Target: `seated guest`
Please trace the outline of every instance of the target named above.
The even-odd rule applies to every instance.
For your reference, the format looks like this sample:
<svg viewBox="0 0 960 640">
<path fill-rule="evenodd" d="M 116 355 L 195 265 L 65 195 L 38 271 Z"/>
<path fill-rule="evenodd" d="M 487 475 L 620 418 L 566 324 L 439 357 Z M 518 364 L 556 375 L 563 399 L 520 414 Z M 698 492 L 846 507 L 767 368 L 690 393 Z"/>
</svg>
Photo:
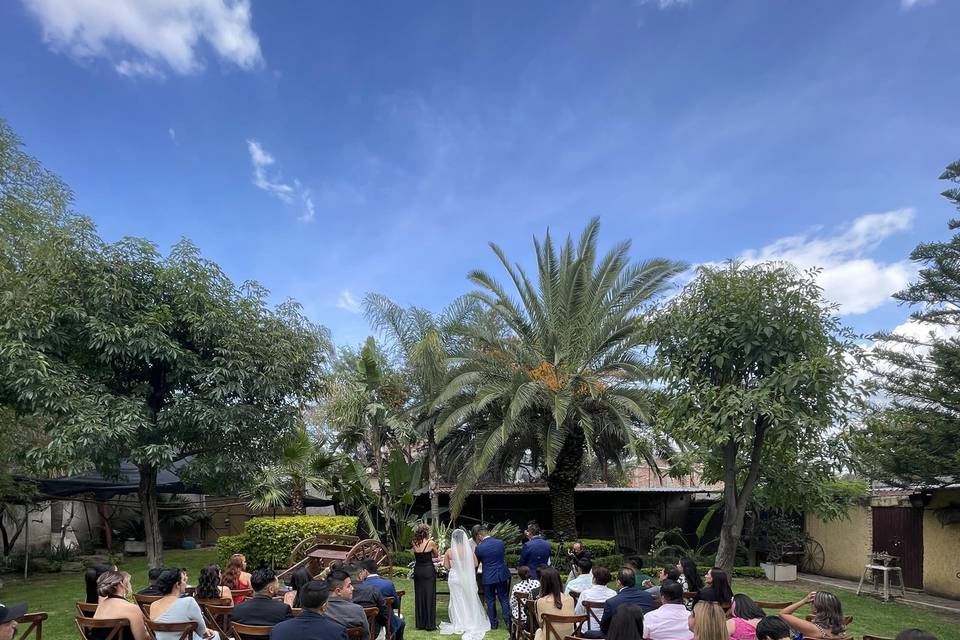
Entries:
<svg viewBox="0 0 960 640">
<path fill-rule="evenodd" d="M 729 640 L 729 633 L 726 626 L 725 614 L 718 603 L 710 601 L 701 601 L 694 606 L 694 611 L 689 615 L 688 628 L 693 632 L 694 640 Z"/>
<path fill-rule="evenodd" d="M 156 585 L 157 580 L 164 569 L 162 568 L 151 568 L 148 572 L 148 586 L 137 592 L 137 595 L 158 596 L 162 595 Z"/>
<path fill-rule="evenodd" d="M 680 583 L 681 574 L 675 565 L 667 565 L 659 571 L 658 579 L 661 584 L 666 580 L 669 580 Z M 660 591 L 660 586 L 654 585 L 650 579 L 640 585 L 648 591 L 654 598 L 658 598 Z"/>
<path fill-rule="evenodd" d="M 910 629 L 906 629 L 898 633 L 895 640 L 938 640 L 932 633 L 916 628 L 912 628 Z"/>
<path fill-rule="evenodd" d="M 583 558 L 578 561 L 576 566 L 577 576 L 573 579 L 568 581 L 565 587 L 564 592 L 569 594 L 572 591 L 579 593 L 588 588 L 593 583 L 592 568 L 593 568 L 592 561 L 588 558 Z"/>
<path fill-rule="evenodd" d="M 756 640 L 757 636 L 756 629 L 757 625 L 766 614 L 750 597 L 744 594 L 735 594 L 731 602 L 730 612 L 731 616 L 726 623 L 731 640 Z"/>
<path fill-rule="evenodd" d="M 246 557 L 242 554 L 233 554 L 229 560 L 227 568 L 223 572 L 221 582 L 222 585 L 227 587 L 233 592 L 240 590 L 251 589 L 251 574 L 246 571 Z M 244 601 L 247 596 L 233 594 L 234 604 L 238 604 Z"/>
<path fill-rule="evenodd" d="M 678 562 L 677 567 L 680 572 L 680 582 L 686 594 L 689 592 L 695 593 L 700 591 L 704 586 L 703 580 L 700 576 L 695 562 L 690 558 L 684 557 Z M 694 601 L 685 599 L 685 603 L 688 610 L 692 610 Z"/>
<path fill-rule="evenodd" d="M 540 581 L 530 577 L 530 568 L 522 564 L 517 570 L 518 582 L 513 586 L 510 596 L 510 605 L 512 618 L 518 620 L 525 625 L 527 615 L 525 610 L 519 607 L 515 595 L 517 593 L 527 593 L 529 598 L 537 599 L 533 596 L 534 590 L 540 591 Z"/>
<path fill-rule="evenodd" d="M 195 599 L 202 601 L 206 601 L 213 604 L 217 601 L 225 601 L 221 604 L 232 604 L 232 594 L 229 588 L 220 584 L 222 579 L 221 571 L 219 565 L 213 564 L 202 568 L 195 593 Z"/>
<path fill-rule="evenodd" d="M 101 563 L 97 563 L 92 565 L 85 570 L 84 576 L 86 592 L 85 598 L 85 602 L 89 604 L 97 604 L 102 600 L 98 595 L 97 581 L 100 576 L 109 571 L 117 571 L 117 566 Z"/>
<path fill-rule="evenodd" d="M 610 625 L 619 607 L 630 604 L 639 605 L 645 613 L 656 608 L 656 603 L 647 591 L 635 587 L 635 572 L 631 567 L 623 566 L 618 573 L 618 594 L 606 600 L 602 617 L 600 623 L 600 631 L 584 632 L 585 637 L 591 637 L 595 638 L 606 637 Z"/>
<path fill-rule="evenodd" d="M 801 600 L 781 610 L 780 616 L 791 628 L 809 638 L 834 638 L 847 635 L 840 601 L 834 594 L 824 591 L 817 591 L 809 594 Z M 794 615 L 794 612 L 807 604 L 811 604 L 813 621 L 809 621 Z"/>
<path fill-rule="evenodd" d="M 332 619 L 324 613 L 328 602 L 329 587 L 327 583 L 319 581 L 310 581 L 298 589 L 302 611 L 299 615 L 276 625 L 272 628 L 271 640 L 347 640 L 346 628 Z"/>
<path fill-rule="evenodd" d="M 207 638 L 212 638 L 216 635 L 214 631 L 207 628 L 200 607 L 193 597 L 183 597 L 187 584 L 187 573 L 181 569 L 165 569 L 157 580 L 157 586 L 163 596 L 152 603 L 149 608 L 150 619 L 157 622 L 172 623 L 195 622 L 197 625 L 196 630 L 192 635 L 192 640 L 203 640 Z M 155 632 L 156 640 L 180 640 L 181 636 L 180 632 Z"/>
<path fill-rule="evenodd" d="M 135 640 L 148 640 L 150 636 L 144 622 L 143 614 L 139 606 L 125 599 L 132 591 L 129 573 L 120 571 L 109 571 L 102 574 L 97 581 L 98 596 L 102 599 L 93 617 L 93 619 L 126 619 L 129 623 L 129 632 L 124 629 L 123 637 Z"/>
<path fill-rule="evenodd" d="M 540 568 L 539 579 L 541 583 L 540 596 L 536 601 L 536 614 L 540 624 L 536 632 L 534 640 L 545 640 L 542 618 L 543 614 L 570 616 L 574 615 L 575 603 L 573 599 L 569 594 L 563 593 L 558 572 L 555 568 L 548 566 Z M 573 634 L 574 629 L 572 624 L 561 624 L 554 627 L 561 638 Z"/>
<path fill-rule="evenodd" d="M 683 590 L 681 585 L 676 581 L 665 579 L 659 588 L 660 607 L 646 614 L 644 620 L 643 638 L 647 640 L 692 640 L 693 634 L 689 628 L 688 623 L 689 613 L 683 603 Z"/>
<path fill-rule="evenodd" d="M 715 602 L 722 606 L 729 606 L 732 600 L 733 594 L 731 584 L 726 572 L 717 567 L 713 567 L 707 573 L 705 577 L 706 586 L 700 590 L 694 600 L 694 605 L 700 601 Z"/>
<path fill-rule="evenodd" d="M 405 625 L 405 621 L 397 615 L 400 611 L 400 599 L 395 586 L 391 580 L 379 576 L 377 562 L 373 559 L 366 559 L 358 563 L 363 570 L 361 584 L 371 586 L 378 590 L 384 598 L 393 598 L 392 607 L 397 614 L 391 614 L 391 629 L 396 640 L 403 640 L 403 633 Z"/>
<path fill-rule="evenodd" d="M 644 588 L 644 583 L 653 581 L 651 577 L 643 572 L 644 563 L 642 558 L 638 556 L 631 556 L 625 563 L 625 565 L 633 569 L 635 573 L 637 584 Z"/>
<path fill-rule="evenodd" d="M 607 640 L 639 640 L 643 637 L 644 625 L 644 613 L 642 608 L 637 605 L 626 605 L 621 607 L 611 624 L 607 636 Z"/>
<path fill-rule="evenodd" d="M 617 592 L 607 586 L 611 579 L 611 575 L 609 569 L 603 566 L 595 566 L 591 572 L 592 578 L 592 584 L 581 592 L 575 608 L 575 615 L 583 615 L 587 613 L 584 602 L 603 603 L 615 596 Z M 588 618 L 585 628 L 586 631 L 599 630 L 599 623 L 592 615 Z"/>
<path fill-rule="evenodd" d="M 300 593 L 301 588 L 313 579 L 308 569 L 304 567 L 300 567 L 292 573 L 286 581 L 287 585 L 291 589 L 284 596 L 283 601 L 287 604 L 294 608 L 301 608 Z"/>
<path fill-rule="evenodd" d="M 352 602 L 365 608 L 370 607 L 375 607 L 379 610 L 376 619 L 377 628 L 370 630 L 372 637 L 377 637 L 380 629 L 388 623 L 392 614 L 387 608 L 384 596 L 372 585 L 363 583 L 363 579 L 366 575 L 366 571 L 357 563 L 344 564 L 344 569 L 351 578 L 353 591 L 352 596 Z"/>
<path fill-rule="evenodd" d="M 345 628 L 360 627 L 364 630 L 360 640 L 371 640 L 371 631 L 363 606 L 353 602 L 354 586 L 350 575 L 345 570 L 335 570 L 330 572 L 327 581 L 329 595 L 326 602 L 325 615 Z"/>
<path fill-rule="evenodd" d="M 17 619 L 27 613 L 28 607 L 24 602 L 18 604 L 4 605 L 0 603 L 0 640 L 12 640 L 18 626 Z"/>
<path fill-rule="evenodd" d="M 280 587 L 274 571 L 265 567 L 254 571 L 251 577 L 251 585 L 255 592 L 254 596 L 235 606 L 232 615 L 232 621 L 249 625 L 272 626 L 293 616 L 290 606 L 281 601 L 273 599 Z"/>
<path fill-rule="evenodd" d="M 778 616 L 766 616 L 757 624 L 756 633 L 758 640 L 792 640 L 792 632 L 789 626 Z M 926 640 L 936 640 L 934 637 Z"/>
</svg>

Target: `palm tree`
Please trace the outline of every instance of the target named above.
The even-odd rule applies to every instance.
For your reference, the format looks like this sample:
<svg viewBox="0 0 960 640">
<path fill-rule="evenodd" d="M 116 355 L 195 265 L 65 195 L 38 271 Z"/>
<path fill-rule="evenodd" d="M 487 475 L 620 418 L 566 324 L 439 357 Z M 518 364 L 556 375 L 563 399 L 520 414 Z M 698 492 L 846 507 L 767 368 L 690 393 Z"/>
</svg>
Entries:
<svg viewBox="0 0 960 640">
<path fill-rule="evenodd" d="M 537 447 L 528 454 L 542 459 L 550 491 L 554 531 L 564 536 L 576 536 L 574 492 L 586 454 L 605 458 L 617 452 L 611 443 L 620 443 L 629 453 L 646 454 L 635 435 L 638 424 L 648 423 L 651 369 L 641 350 L 646 345 L 644 309 L 685 266 L 662 258 L 632 264 L 628 257 L 630 242 L 621 242 L 597 262 L 598 219 L 590 220 L 575 248 L 569 236 L 558 252 L 548 231 L 542 244 L 534 239 L 539 281 L 533 282 L 519 264 L 512 266 L 499 246 L 490 244 L 515 286 L 519 301 L 514 299 L 494 277 L 482 271 L 473 271 L 468 278 L 482 289 L 471 294 L 500 322 L 501 330 L 491 329 L 489 323 L 469 331 L 450 381 L 433 403 L 446 409 L 436 437 L 444 438 L 467 425 L 476 430 L 472 463 L 465 468 L 453 497 L 452 510 L 458 512 L 471 488 L 501 451 L 515 441 L 536 441 Z M 491 409 L 499 412 L 498 419 L 476 422 L 478 417 L 489 418 Z"/>
<path fill-rule="evenodd" d="M 411 400 L 406 410 L 417 433 L 426 439 L 429 483 L 430 513 L 432 523 L 439 522 L 439 508 L 438 487 L 439 477 L 435 429 L 441 410 L 432 404 L 448 382 L 449 360 L 458 344 L 465 327 L 480 311 L 476 301 L 468 297 L 457 298 L 438 315 L 417 307 L 403 308 L 381 294 L 367 294 L 364 299 L 365 315 L 372 326 L 383 334 L 402 361 L 401 365 L 411 389 Z"/>
</svg>

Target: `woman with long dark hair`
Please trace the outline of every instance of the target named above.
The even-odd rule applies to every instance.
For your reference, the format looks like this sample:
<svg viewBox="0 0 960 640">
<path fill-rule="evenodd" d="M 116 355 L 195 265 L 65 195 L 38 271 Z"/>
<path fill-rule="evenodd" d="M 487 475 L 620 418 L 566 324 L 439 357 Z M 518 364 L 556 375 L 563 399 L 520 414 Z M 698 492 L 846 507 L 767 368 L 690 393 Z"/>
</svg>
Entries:
<svg viewBox="0 0 960 640">
<path fill-rule="evenodd" d="M 206 640 L 216 635 L 213 631 L 208 629 L 204 617 L 196 600 L 190 597 L 182 597 L 186 589 L 188 576 L 184 569 L 166 569 L 158 579 L 157 586 L 163 596 L 152 603 L 149 608 L 150 619 L 156 622 L 173 623 L 196 622 L 196 630 L 192 635 L 192 640 Z M 166 632 L 156 631 L 156 640 L 180 640 L 181 636 L 180 632 Z"/>
<path fill-rule="evenodd" d="M 616 613 L 611 622 L 606 637 L 607 640 L 641 640 L 643 637 L 643 609 L 638 605 L 627 605 L 618 608 Z"/>
<path fill-rule="evenodd" d="M 766 616 L 757 624 L 756 631 L 757 640 L 791 640 L 792 634 L 790 626 L 778 616 Z"/>
<path fill-rule="evenodd" d="M 415 600 L 415 615 L 416 629 L 432 631 L 437 628 L 436 615 L 436 572 L 434 563 L 438 556 L 438 549 L 430 534 L 430 526 L 422 522 L 414 527 L 412 549 L 414 553 L 415 561 L 412 577 L 414 582 Z"/>
<path fill-rule="evenodd" d="M 841 604 L 837 596 L 830 592 L 818 591 L 809 594 L 801 600 L 781 610 L 780 616 L 792 628 L 809 638 L 834 638 L 846 636 L 846 629 Z M 812 614 L 812 622 L 793 614 L 796 611 L 807 604 L 811 604 Z"/>
<path fill-rule="evenodd" d="M 713 567 L 706 574 L 705 579 L 707 586 L 701 589 L 698 594 L 694 599 L 694 605 L 701 601 L 715 602 L 725 607 L 729 606 L 733 597 L 732 587 L 727 573 L 718 567 Z"/>
<path fill-rule="evenodd" d="M 757 625 L 767 614 L 748 596 L 744 594 L 737 594 L 732 597 L 730 612 L 731 616 L 726 623 L 731 640 L 757 640 Z"/>
<path fill-rule="evenodd" d="M 205 567 L 201 570 L 195 595 L 198 600 L 208 601 L 212 604 L 216 601 L 225 601 L 232 600 L 232 594 L 230 588 L 220 584 L 222 579 L 221 570 L 219 565 L 213 564 Z"/>
<path fill-rule="evenodd" d="M 98 594 L 98 589 L 97 582 L 99 577 L 108 572 L 117 570 L 116 566 L 103 563 L 96 563 L 87 568 L 84 574 L 85 586 L 85 602 L 91 604 L 97 604 L 103 599 Z"/>
<path fill-rule="evenodd" d="M 540 596 L 536 602 L 536 614 L 541 626 L 536 631 L 535 640 L 540 640 L 544 639 L 542 616 L 548 614 L 570 616 L 574 616 L 576 603 L 572 597 L 563 591 L 559 575 L 556 569 L 550 566 L 545 566 L 540 568 L 538 572 L 541 585 Z M 558 625 L 554 627 L 562 638 L 573 634 L 573 624 Z"/>
<path fill-rule="evenodd" d="M 308 569 L 304 567 L 300 567 L 292 573 L 286 581 L 287 585 L 291 590 L 284 595 L 284 602 L 294 608 L 301 608 L 301 592 L 304 586 L 313 579 Z"/>
</svg>

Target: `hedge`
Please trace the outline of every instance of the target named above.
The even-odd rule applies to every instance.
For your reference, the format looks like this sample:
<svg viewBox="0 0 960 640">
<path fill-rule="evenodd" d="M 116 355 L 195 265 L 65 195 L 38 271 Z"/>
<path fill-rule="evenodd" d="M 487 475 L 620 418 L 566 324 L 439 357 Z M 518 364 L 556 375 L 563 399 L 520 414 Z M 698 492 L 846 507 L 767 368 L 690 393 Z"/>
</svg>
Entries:
<svg viewBox="0 0 960 640">
<path fill-rule="evenodd" d="M 237 536 L 221 536 L 218 541 L 218 557 L 223 567 L 233 553 L 244 553 L 249 567 L 268 565 L 284 566 L 291 552 L 303 539 L 320 534 L 343 535 L 356 535 L 358 518 L 351 516 L 284 516 L 276 518 L 258 517 L 246 521 L 243 533 Z"/>
</svg>

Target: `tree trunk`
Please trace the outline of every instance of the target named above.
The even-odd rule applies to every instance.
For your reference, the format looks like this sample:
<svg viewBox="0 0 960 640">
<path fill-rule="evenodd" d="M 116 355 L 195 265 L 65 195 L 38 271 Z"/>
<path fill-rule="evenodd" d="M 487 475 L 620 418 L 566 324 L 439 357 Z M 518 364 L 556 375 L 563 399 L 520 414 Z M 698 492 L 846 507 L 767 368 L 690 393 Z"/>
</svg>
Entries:
<svg viewBox="0 0 960 640">
<path fill-rule="evenodd" d="M 29 515 L 29 509 L 27 505 L 23 506 L 25 515 L 22 521 L 18 521 L 14 515 L 11 515 L 9 506 L 5 505 L 0 510 L 0 535 L 2 535 L 3 549 L 3 556 L 6 557 L 10 554 L 16 542 L 23 530 Z M 14 524 L 14 532 L 11 537 L 3 523 L 3 518 L 8 515 Z"/>
<path fill-rule="evenodd" d="M 162 536 L 160 532 L 158 508 L 158 500 L 156 488 L 157 478 L 157 468 L 152 465 L 138 465 L 140 476 L 138 491 L 145 531 L 145 539 L 148 568 L 158 568 L 162 566 L 163 556 Z"/>
<path fill-rule="evenodd" d="M 569 428 L 562 447 L 557 457 L 553 471 L 548 475 L 554 536 L 560 539 L 573 540 L 577 538 L 575 511 L 575 488 L 580 478 L 585 446 L 585 437 L 582 429 L 578 425 Z"/>
<path fill-rule="evenodd" d="M 439 505 L 438 482 L 437 447 L 435 437 L 434 427 L 431 423 L 428 433 L 428 485 L 430 504 L 431 523 L 435 525 L 439 522 Z"/>
<path fill-rule="evenodd" d="M 305 515 L 305 495 L 306 491 L 305 484 L 301 478 L 292 478 L 291 503 L 291 510 L 296 515 Z"/>
<path fill-rule="evenodd" d="M 732 575 L 737 550 L 743 527 L 746 511 L 759 476 L 762 449 L 765 437 L 766 423 L 764 418 L 758 417 L 756 421 L 748 466 L 748 472 L 740 489 L 737 488 L 738 466 L 738 444 L 732 439 L 723 446 L 722 450 L 724 481 L 724 517 L 721 529 L 720 542 L 716 558 L 715 565 Z"/>
</svg>

